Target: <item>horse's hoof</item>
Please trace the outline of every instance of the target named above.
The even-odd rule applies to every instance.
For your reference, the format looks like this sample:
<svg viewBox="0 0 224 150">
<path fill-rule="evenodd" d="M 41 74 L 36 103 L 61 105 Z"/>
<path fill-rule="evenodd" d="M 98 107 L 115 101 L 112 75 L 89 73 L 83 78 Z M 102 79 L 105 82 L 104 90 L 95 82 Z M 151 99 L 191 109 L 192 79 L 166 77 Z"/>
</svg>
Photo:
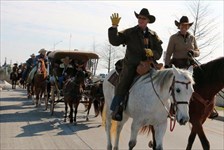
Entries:
<svg viewBox="0 0 224 150">
<path fill-rule="evenodd" d="M 112 150 L 112 145 L 108 145 L 107 148 L 107 150 Z"/>
<path fill-rule="evenodd" d="M 89 121 L 89 118 L 86 118 L 86 121 Z"/>
</svg>

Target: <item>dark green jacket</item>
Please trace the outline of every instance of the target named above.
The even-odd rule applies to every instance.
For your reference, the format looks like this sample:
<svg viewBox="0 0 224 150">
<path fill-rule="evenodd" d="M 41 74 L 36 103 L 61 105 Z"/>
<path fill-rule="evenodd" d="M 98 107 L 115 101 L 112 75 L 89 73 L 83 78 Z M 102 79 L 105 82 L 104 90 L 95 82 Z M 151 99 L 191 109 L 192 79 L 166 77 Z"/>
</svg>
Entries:
<svg viewBox="0 0 224 150">
<path fill-rule="evenodd" d="M 136 67 L 139 63 L 141 61 L 146 59 L 143 39 L 144 39 L 142 30 L 137 26 L 130 28 L 125 30 L 121 32 L 118 32 L 117 28 L 110 27 L 108 30 L 108 32 L 109 42 L 114 46 L 120 46 L 118 45 L 123 44 L 127 45 L 126 52 L 124 60 L 126 64 L 135 65 Z M 148 48 L 149 48 L 153 51 L 154 55 L 154 59 L 156 60 L 160 59 L 163 50 L 161 46 L 162 42 L 158 37 L 156 33 L 155 32 L 148 29 L 149 35 L 149 44 Z"/>
</svg>

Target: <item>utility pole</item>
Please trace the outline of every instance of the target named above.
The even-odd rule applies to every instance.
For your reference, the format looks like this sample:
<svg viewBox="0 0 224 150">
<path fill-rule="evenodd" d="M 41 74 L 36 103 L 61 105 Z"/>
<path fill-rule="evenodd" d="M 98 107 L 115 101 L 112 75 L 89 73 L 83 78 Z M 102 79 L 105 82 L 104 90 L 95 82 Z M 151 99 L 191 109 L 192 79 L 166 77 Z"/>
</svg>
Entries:
<svg viewBox="0 0 224 150">
<path fill-rule="evenodd" d="M 112 49 L 111 51 L 111 45 L 109 45 L 109 53 L 108 57 L 109 55 L 108 62 L 108 74 L 110 72 L 111 60 L 111 55 L 112 51 L 111 53 Z"/>
</svg>

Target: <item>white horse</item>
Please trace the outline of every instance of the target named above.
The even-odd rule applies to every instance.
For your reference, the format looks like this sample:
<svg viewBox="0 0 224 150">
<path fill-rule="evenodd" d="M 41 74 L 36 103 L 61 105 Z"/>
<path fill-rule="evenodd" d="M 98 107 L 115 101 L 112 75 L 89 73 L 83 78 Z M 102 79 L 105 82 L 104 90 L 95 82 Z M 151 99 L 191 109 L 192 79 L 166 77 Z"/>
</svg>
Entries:
<svg viewBox="0 0 224 150">
<path fill-rule="evenodd" d="M 123 113 L 123 119 L 121 122 L 117 122 L 116 131 L 115 141 L 114 146 L 114 150 L 117 150 L 119 145 L 119 139 L 120 133 L 124 124 L 128 119 L 129 117 L 133 118 L 131 126 L 131 135 L 129 143 L 129 149 L 133 149 L 136 144 L 137 135 L 139 130 L 140 129 L 147 126 L 153 126 L 155 133 L 155 142 L 154 149 L 163 149 L 163 138 L 165 134 L 167 126 L 167 116 L 170 115 L 169 110 L 170 106 L 170 102 L 174 103 L 177 112 L 175 117 L 178 123 L 181 125 L 187 124 L 185 123 L 189 121 L 189 112 L 188 114 L 189 106 L 189 101 L 193 92 L 193 86 L 194 82 L 192 76 L 193 68 L 186 70 L 178 69 L 173 66 L 172 68 L 161 70 L 159 71 L 155 70 L 151 70 L 151 72 L 140 77 L 134 84 L 129 91 L 129 97 L 126 109 Z M 110 150 L 112 149 L 111 138 L 111 127 L 112 125 L 111 110 L 109 109 L 114 95 L 114 87 L 108 80 L 115 71 L 116 70 L 112 70 L 105 79 L 103 85 L 103 89 L 105 100 L 105 104 L 104 111 L 106 116 L 105 121 L 105 126 L 107 137 L 107 149 Z"/>
</svg>

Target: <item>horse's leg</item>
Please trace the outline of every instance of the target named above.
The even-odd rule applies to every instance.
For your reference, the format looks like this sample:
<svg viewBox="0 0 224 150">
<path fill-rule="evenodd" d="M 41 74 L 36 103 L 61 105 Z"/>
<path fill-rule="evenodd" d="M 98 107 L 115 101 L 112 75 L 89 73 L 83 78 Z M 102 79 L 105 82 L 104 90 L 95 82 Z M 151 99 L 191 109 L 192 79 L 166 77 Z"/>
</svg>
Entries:
<svg viewBox="0 0 224 150">
<path fill-rule="evenodd" d="M 70 115 L 69 113 L 70 123 L 73 123 L 73 103 L 71 98 L 69 98 L 68 101 L 70 109 Z"/>
<path fill-rule="evenodd" d="M 49 109 L 48 108 L 48 103 L 49 99 L 48 95 L 47 88 L 44 89 L 44 94 L 45 106 L 45 110 Z"/>
<path fill-rule="evenodd" d="M 89 100 L 87 110 L 86 121 L 89 121 L 89 113 L 91 108 L 92 102 L 92 98 L 89 98 Z"/>
<path fill-rule="evenodd" d="M 150 140 L 148 144 L 149 148 L 151 148 L 155 149 L 156 147 L 155 133 L 154 127 L 152 126 L 151 125 L 152 138 L 153 138 L 151 142 Z"/>
<path fill-rule="evenodd" d="M 74 117 L 74 124 L 76 125 L 77 124 L 77 120 L 76 119 L 78 110 L 79 100 L 77 100 L 77 102 L 73 105 L 75 106 Z"/>
<path fill-rule="evenodd" d="M 39 89 L 35 89 L 36 99 L 36 106 L 37 108 L 39 104 L 40 106 L 39 102 L 40 104 L 39 100 L 40 98 L 39 95 L 40 97 L 40 93 Z"/>
<path fill-rule="evenodd" d="M 128 116 L 124 113 L 123 112 L 123 117 L 122 121 L 118 122 L 117 121 L 116 133 L 114 146 L 114 150 L 118 150 L 119 148 L 119 140 L 121 131 L 123 127 L 123 126 L 128 119 Z"/>
<path fill-rule="evenodd" d="M 139 129 L 141 126 L 142 125 L 138 122 L 134 120 L 134 117 L 131 125 L 131 136 L 129 142 L 129 150 L 132 150 L 136 144 L 137 142 L 137 137 Z"/>
<path fill-rule="evenodd" d="M 153 127 L 155 131 L 155 141 L 156 145 L 155 148 L 157 150 L 163 150 L 163 138 L 165 134 L 167 126 L 167 121 L 166 121 L 163 123 L 159 124 L 155 126 L 153 126 Z"/>
<path fill-rule="evenodd" d="M 66 122 L 67 116 L 67 114 L 68 106 L 66 97 L 64 97 L 65 110 L 64 117 L 64 122 Z"/>
<path fill-rule="evenodd" d="M 196 135 L 195 127 L 193 126 L 191 130 L 191 132 L 188 139 L 188 142 L 186 150 L 191 150 L 192 148 L 192 146 L 194 142 Z"/>
<path fill-rule="evenodd" d="M 112 122 L 111 124 L 112 119 L 110 114 L 110 110 L 106 108 L 110 107 L 109 106 L 105 106 L 104 108 L 105 118 L 105 129 L 107 137 L 107 150 L 112 150 L 111 135 L 111 128 Z"/>
<path fill-rule="evenodd" d="M 203 130 L 202 124 L 199 124 L 198 127 L 198 132 L 197 133 L 201 142 L 202 146 L 204 150 L 209 150 L 210 148 L 210 144 Z"/>
</svg>

